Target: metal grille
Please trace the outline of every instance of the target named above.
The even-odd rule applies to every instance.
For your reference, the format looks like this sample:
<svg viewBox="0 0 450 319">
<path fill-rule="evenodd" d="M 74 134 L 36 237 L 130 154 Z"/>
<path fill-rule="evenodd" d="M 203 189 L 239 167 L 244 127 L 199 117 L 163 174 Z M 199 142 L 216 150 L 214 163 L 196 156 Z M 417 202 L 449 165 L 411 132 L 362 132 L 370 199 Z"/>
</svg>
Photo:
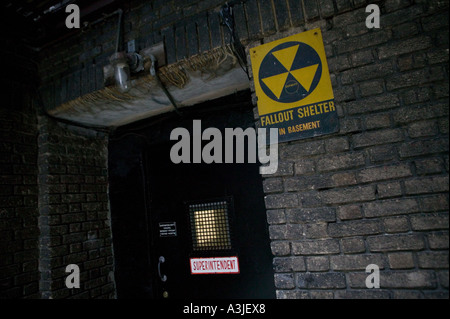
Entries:
<svg viewBox="0 0 450 319">
<path fill-rule="evenodd" d="M 229 221 L 229 213 L 228 204 L 225 200 L 219 202 L 205 203 L 189 205 L 190 219 L 192 235 L 193 251 L 215 250 L 224 250 L 231 249 L 231 243 Z"/>
</svg>

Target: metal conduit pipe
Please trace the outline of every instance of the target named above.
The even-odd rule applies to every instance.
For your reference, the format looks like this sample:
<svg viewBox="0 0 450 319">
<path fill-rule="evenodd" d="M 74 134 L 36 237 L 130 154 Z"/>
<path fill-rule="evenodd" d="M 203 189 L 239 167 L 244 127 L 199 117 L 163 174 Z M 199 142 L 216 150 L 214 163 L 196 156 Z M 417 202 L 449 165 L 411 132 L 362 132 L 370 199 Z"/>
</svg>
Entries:
<svg viewBox="0 0 450 319">
<path fill-rule="evenodd" d="M 114 52 L 119 52 L 119 45 L 120 41 L 121 29 L 122 21 L 123 11 L 122 9 L 118 9 L 117 11 L 119 15 L 118 22 L 118 26 L 116 38 L 116 51 Z"/>
<path fill-rule="evenodd" d="M 174 108 L 176 113 L 181 116 L 182 116 L 182 114 L 179 110 L 177 105 L 173 97 L 162 82 L 159 76 L 156 71 L 157 60 L 155 56 L 153 54 L 149 54 L 149 56 L 152 62 L 150 69 L 150 73 L 156 80 L 158 84 L 161 88 L 169 100 L 172 104 Z"/>
</svg>

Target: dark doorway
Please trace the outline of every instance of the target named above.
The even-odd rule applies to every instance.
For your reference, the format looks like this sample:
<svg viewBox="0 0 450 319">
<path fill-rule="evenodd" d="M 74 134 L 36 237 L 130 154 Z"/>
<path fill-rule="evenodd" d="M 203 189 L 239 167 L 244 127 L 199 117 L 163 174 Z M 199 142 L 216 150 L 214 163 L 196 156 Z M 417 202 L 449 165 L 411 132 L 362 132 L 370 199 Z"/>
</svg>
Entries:
<svg viewBox="0 0 450 319">
<path fill-rule="evenodd" d="M 170 149 L 176 141 L 169 141 L 170 132 L 177 127 L 184 127 L 192 133 L 192 120 L 202 119 L 202 128 L 215 127 L 223 131 L 227 127 L 253 127 L 254 121 L 249 91 L 200 105 L 183 112 L 183 117 L 171 115 L 119 129 L 112 137 L 110 143 L 110 195 L 118 298 L 216 298 L 275 298 L 272 264 L 259 163 L 229 164 L 173 164 L 170 158 Z"/>
</svg>

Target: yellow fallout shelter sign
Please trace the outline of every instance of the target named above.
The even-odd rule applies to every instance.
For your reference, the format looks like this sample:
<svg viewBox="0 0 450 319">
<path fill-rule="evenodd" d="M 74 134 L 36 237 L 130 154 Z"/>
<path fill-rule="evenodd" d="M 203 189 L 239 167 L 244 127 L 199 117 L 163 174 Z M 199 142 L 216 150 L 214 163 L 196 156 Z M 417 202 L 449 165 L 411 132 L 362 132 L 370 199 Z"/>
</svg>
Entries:
<svg viewBox="0 0 450 319">
<path fill-rule="evenodd" d="M 254 77 L 255 89 L 258 100 L 258 107 L 261 127 L 272 128 L 278 128 L 280 142 L 317 136 L 337 132 L 339 128 L 338 116 L 334 102 L 334 97 L 322 37 L 320 29 L 314 29 L 253 48 L 250 52 Z"/>
</svg>

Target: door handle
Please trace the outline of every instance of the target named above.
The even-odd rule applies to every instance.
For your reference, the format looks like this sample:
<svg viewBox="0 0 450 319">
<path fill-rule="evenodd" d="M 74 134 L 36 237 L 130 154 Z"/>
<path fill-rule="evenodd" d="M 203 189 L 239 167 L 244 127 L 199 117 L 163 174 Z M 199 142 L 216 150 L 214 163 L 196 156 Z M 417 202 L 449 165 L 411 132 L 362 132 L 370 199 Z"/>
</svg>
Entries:
<svg viewBox="0 0 450 319">
<path fill-rule="evenodd" d="M 167 277 L 166 275 L 162 275 L 161 272 L 161 264 L 165 262 L 165 260 L 164 256 L 160 256 L 158 262 L 158 274 L 162 282 L 166 282 L 167 281 Z"/>
</svg>

